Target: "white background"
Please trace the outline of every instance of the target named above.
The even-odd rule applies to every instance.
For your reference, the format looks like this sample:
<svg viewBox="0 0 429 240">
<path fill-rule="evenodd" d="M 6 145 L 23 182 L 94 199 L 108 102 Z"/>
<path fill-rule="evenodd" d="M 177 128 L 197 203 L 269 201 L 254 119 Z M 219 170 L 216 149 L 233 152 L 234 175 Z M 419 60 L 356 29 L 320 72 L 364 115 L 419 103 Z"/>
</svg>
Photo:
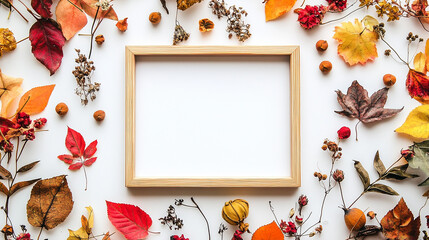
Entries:
<svg viewBox="0 0 429 240">
<path fill-rule="evenodd" d="M 308 194 L 310 201 L 305 214 L 313 213 L 310 223 L 317 221 L 323 191 L 313 176 L 314 171 L 328 172 L 329 156 L 319 148 L 325 138 L 335 139 L 337 130 L 344 125 L 352 128 L 357 120 L 350 120 L 333 113 L 340 108 L 336 100 L 335 89 L 346 91 L 353 80 L 357 80 L 371 93 L 383 87 L 382 76 L 386 73 L 396 74 L 398 81 L 390 90 L 386 107 L 397 108 L 404 106 L 404 110 L 394 118 L 383 122 L 367 125 L 359 125 L 359 142 L 354 141 L 355 135 L 343 143 L 343 159 L 339 161 L 337 167 L 343 169 L 346 175 L 344 186 L 346 202 L 350 203 L 360 194 L 362 187 L 351 160 L 360 160 L 374 179 L 377 173 L 371 168 L 374 155 L 378 149 L 383 161 L 388 165 L 397 159 L 401 148 L 406 148 L 412 142 L 393 132 L 402 124 L 410 111 L 420 104 L 409 97 L 405 88 L 406 66 L 382 55 L 386 47 L 382 42 L 377 44 L 380 56 L 374 62 L 361 66 L 349 67 L 336 53 L 337 42 L 332 39 L 334 27 L 338 22 L 307 31 L 303 30 L 296 21 L 297 16 L 291 12 L 277 21 L 265 23 L 263 1 L 227 1 L 244 7 L 249 13 L 247 20 L 251 25 L 252 36 L 244 45 L 301 45 L 301 61 L 302 187 L 293 189 L 182 189 L 178 188 L 128 189 L 124 187 L 124 45 L 171 45 L 174 26 L 174 14 L 166 15 L 158 0 L 141 0 L 115 1 L 115 8 L 120 18 L 129 17 L 129 30 L 124 33 L 118 32 L 112 21 L 106 20 L 98 30 L 98 34 L 104 34 L 106 41 L 103 46 L 94 48 L 93 57 L 97 68 L 93 78 L 102 84 L 96 100 L 83 107 L 74 92 L 76 84 L 71 72 L 74 68 L 75 47 L 87 53 L 89 46 L 89 37 L 75 36 L 64 48 L 64 59 L 61 67 L 53 77 L 32 55 L 29 41 L 22 42 L 13 53 L 7 54 L 0 59 L 1 70 L 8 75 L 24 78 L 23 89 L 28 90 L 33 86 L 56 84 L 51 100 L 42 116 L 48 118 L 47 132 L 38 134 L 36 141 L 28 145 L 23 160 L 27 162 L 41 160 L 40 164 L 31 172 L 25 175 L 25 180 L 36 176 L 46 178 L 67 173 L 75 203 L 72 213 L 62 225 L 42 235 L 46 239 L 67 239 L 67 228 L 76 229 L 80 228 L 80 216 L 85 213 L 85 206 L 92 205 L 95 212 L 95 234 L 115 230 L 107 219 L 105 200 L 135 204 L 151 215 L 154 221 L 151 231 L 161 231 L 161 235 L 151 235 L 148 239 L 168 239 L 173 233 L 159 223 L 157 219 L 165 215 L 166 208 L 177 198 L 195 197 L 210 221 L 212 230 L 212 239 L 220 239 L 216 229 L 222 221 L 221 209 L 225 201 L 237 198 L 246 199 L 250 204 L 250 214 L 248 218 L 252 231 L 274 220 L 267 202 L 271 200 L 275 206 L 278 217 L 285 219 L 300 194 Z M 179 20 L 191 36 L 185 45 L 241 45 L 236 39 L 229 40 L 225 31 L 225 20 L 219 20 L 209 11 L 207 0 L 180 14 Z M 82 133 L 88 143 L 96 139 L 99 141 L 96 164 L 88 168 L 89 180 L 88 191 L 84 191 L 84 176 L 82 171 L 70 172 L 65 164 L 55 157 L 60 154 L 67 153 L 64 142 L 68 125 Z M 329 194 L 323 221 L 324 231 L 320 239 L 345 239 L 348 235 L 340 205 L 339 193 L 336 188 Z M 407 51 L 406 35 L 411 31 L 427 37 L 417 21 L 405 19 L 387 26 L 386 38 L 404 57 Z M 186 222 L 181 232 L 193 240 L 207 239 L 204 221 L 195 209 L 177 208 L 177 214 Z M 424 201 L 421 195 L 425 189 L 415 186 L 425 178 L 389 184 L 401 194 L 415 215 Z M 355 207 L 376 211 L 381 217 L 398 202 L 400 198 L 368 193 L 357 203 Z M 30 188 L 15 194 L 10 205 L 14 224 L 27 224 L 25 205 L 29 198 Z M 27 37 L 29 26 L 14 12 L 10 20 L 6 20 L 7 10 L 0 9 L 0 27 L 8 27 L 14 32 L 17 39 Z M 214 21 L 216 27 L 211 33 L 203 34 L 198 32 L 197 20 L 208 17 Z M 65 118 L 59 118 L 53 109 L 58 102 L 66 102 L 71 110 Z M 151 11 L 161 11 L 164 17 L 158 26 L 152 26 L 147 19 Z M 331 60 L 334 69 L 327 75 L 321 74 L 317 67 L 322 60 Z M 318 39 L 326 39 L 330 45 L 327 52 L 319 55 L 314 46 Z M 98 125 L 92 118 L 93 112 L 99 109 L 106 110 L 106 120 Z M 362 18 L 367 10 L 362 10 L 346 19 Z M 230 239 L 234 228 L 231 226 L 224 239 Z M 341 14 L 328 14 L 326 20 L 337 18 Z M 169 8 L 173 13 L 174 1 L 168 1 Z M 124 239 L 118 232 L 112 239 Z M 307 1 L 307 4 L 322 4 L 318 1 Z M 34 236 L 38 230 L 30 227 Z M 17 3 L 20 10 L 25 13 L 25 9 Z M 89 25 L 81 32 L 88 33 Z M 244 239 L 251 239 L 250 235 L 244 235 Z"/>
</svg>

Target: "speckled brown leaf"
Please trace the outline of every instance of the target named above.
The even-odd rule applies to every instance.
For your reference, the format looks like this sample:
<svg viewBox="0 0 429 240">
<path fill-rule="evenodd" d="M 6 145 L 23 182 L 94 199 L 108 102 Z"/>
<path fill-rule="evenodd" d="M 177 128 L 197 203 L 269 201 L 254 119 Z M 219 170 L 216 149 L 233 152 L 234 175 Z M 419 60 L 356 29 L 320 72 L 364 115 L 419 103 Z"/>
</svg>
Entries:
<svg viewBox="0 0 429 240">
<path fill-rule="evenodd" d="M 64 221 L 72 210 L 73 206 L 72 194 L 68 186 L 67 180 L 65 175 L 55 177 L 39 181 L 33 188 L 32 190 L 30 199 L 27 204 L 27 217 L 29 222 L 32 226 L 44 228 L 48 230 L 53 228 Z"/>
<path fill-rule="evenodd" d="M 2 178 L 3 179 L 12 179 L 12 175 L 7 169 L 0 165 L 0 175 Z"/>
<path fill-rule="evenodd" d="M 354 162 L 354 166 L 360 178 L 365 190 L 370 186 L 370 178 L 368 173 L 360 162 L 355 160 Z"/>
<path fill-rule="evenodd" d="M 383 233 L 386 238 L 390 240 L 417 240 L 420 232 L 420 217 L 414 218 L 412 213 L 407 206 L 403 198 L 402 197 L 397 205 L 385 215 L 381 221 L 381 224 L 383 228 Z"/>
<path fill-rule="evenodd" d="M 36 161 L 34 162 L 33 162 L 29 164 L 25 165 L 20 168 L 18 168 L 20 169 L 17 171 L 21 173 L 26 172 L 30 170 L 41 161 Z"/>
<path fill-rule="evenodd" d="M 10 192 L 9 195 L 11 195 L 15 193 L 17 191 L 23 188 L 31 185 L 40 180 L 40 178 L 31 180 L 28 181 L 24 181 L 16 183 L 10 188 Z"/>
<path fill-rule="evenodd" d="M 4 184 L 0 182 L 0 192 L 4 193 L 6 196 L 9 194 L 9 190 L 7 188 Z"/>
<path fill-rule="evenodd" d="M 368 96 L 368 92 L 355 80 L 349 88 L 346 95 L 339 90 L 337 90 L 337 99 L 343 110 L 341 111 L 334 111 L 337 113 L 344 116 L 351 118 L 355 118 L 359 119 L 362 123 L 369 123 L 378 121 L 392 117 L 399 113 L 404 108 L 398 109 L 385 109 L 384 106 L 387 100 L 387 96 L 388 88 L 383 88 L 372 94 L 370 98 Z"/>
</svg>

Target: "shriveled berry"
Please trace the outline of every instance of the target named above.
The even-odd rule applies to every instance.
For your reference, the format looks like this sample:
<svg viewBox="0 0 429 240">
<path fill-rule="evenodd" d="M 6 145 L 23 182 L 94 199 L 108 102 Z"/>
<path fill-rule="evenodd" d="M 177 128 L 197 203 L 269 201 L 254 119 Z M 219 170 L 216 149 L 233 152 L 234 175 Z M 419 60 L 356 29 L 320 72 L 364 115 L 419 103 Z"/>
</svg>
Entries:
<svg viewBox="0 0 429 240">
<path fill-rule="evenodd" d="M 385 74 L 383 77 L 383 81 L 385 85 L 391 87 L 389 86 L 393 86 L 396 82 L 396 77 L 394 75 L 390 74 Z"/>
<path fill-rule="evenodd" d="M 67 114 L 68 110 L 69 110 L 67 105 L 64 103 L 62 102 L 58 104 L 57 105 L 55 109 L 58 115 L 59 114 L 61 116 L 63 116 Z"/>
<path fill-rule="evenodd" d="M 95 37 L 95 40 L 98 45 L 102 45 L 104 43 L 105 39 L 103 35 L 99 35 Z"/>
<path fill-rule="evenodd" d="M 149 17 L 149 21 L 153 24 L 158 24 L 161 20 L 161 13 L 159 12 L 152 12 Z"/>
<path fill-rule="evenodd" d="M 103 110 L 99 110 L 95 112 L 94 112 L 93 116 L 96 121 L 103 121 L 105 118 L 105 112 Z"/>
<path fill-rule="evenodd" d="M 330 72 L 332 68 L 332 66 L 331 62 L 327 61 L 322 61 L 319 66 L 320 71 L 322 71 L 322 73 L 326 74 Z"/>
<path fill-rule="evenodd" d="M 316 44 L 316 49 L 321 52 L 326 51 L 328 47 L 328 45 L 327 41 L 323 40 L 319 40 Z"/>
</svg>

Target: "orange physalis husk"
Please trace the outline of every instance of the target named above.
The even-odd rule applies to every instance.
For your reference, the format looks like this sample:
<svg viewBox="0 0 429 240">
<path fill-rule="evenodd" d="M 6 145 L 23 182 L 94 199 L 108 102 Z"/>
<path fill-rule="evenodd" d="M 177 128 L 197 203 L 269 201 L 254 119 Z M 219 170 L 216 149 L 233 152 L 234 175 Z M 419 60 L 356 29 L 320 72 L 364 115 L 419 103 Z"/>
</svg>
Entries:
<svg viewBox="0 0 429 240">
<path fill-rule="evenodd" d="M 116 24 L 116 26 L 121 32 L 125 32 L 127 30 L 128 26 L 127 19 L 129 18 L 124 18 L 123 20 L 119 20 Z"/>
<path fill-rule="evenodd" d="M 210 20 L 206 18 L 204 19 L 199 20 L 199 31 L 202 32 L 208 32 L 212 30 L 213 30 L 214 26 L 214 23 Z"/>
<path fill-rule="evenodd" d="M 268 21 L 274 20 L 278 18 L 284 14 L 290 11 L 295 4 L 297 0 L 267 0 L 265 4 L 265 20 Z"/>
</svg>

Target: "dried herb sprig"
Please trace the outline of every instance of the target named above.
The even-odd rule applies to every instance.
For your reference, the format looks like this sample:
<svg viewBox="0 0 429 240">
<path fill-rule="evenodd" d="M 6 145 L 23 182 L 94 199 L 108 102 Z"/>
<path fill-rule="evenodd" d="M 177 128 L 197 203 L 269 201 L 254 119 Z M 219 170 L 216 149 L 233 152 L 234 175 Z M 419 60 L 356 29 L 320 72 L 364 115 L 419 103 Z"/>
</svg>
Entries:
<svg viewBox="0 0 429 240">
<path fill-rule="evenodd" d="M 80 49 L 75 49 L 79 57 L 74 60 L 78 64 L 72 72 L 77 82 L 78 86 L 75 91 L 77 95 L 81 97 L 81 102 L 83 105 L 87 105 L 90 99 L 92 101 L 96 99 L 96 92 L 99 91 L 101 83 L 96 82 L 92 83 L 92 73 L 95 69 L 94 62 L 92 61 L 88 61 L 88 58 L 84 54 L 80 53 Z"/>
<path fill-rule="evenodd" d="M 219 227 L 218 234 L 222 235 L 221 236 L 221 240 L 223 240 L 223 236 L 224 232 L 228 230 L 228 229 L 222 222 Z"/>
<path fill-rule="evenodd" d="M 227 9 L 227 5 L 225 4 L 224 0 L 218 1 L 220 0 L 210 0 L 209 6 L 212 10 L 213 14 L 217 16 L 220 20 L 223 16 L 227 17 L 227 26 L 226 30 L 229 34 L 230 39 L 235 33 L 235 35 L 241 43 L 247 40 L 247 39 L 251 37 L 250 28 L 250 24 L 246 24 L 242 18 L 247 17 L 248 13 L 241 7 L 236 7 L 235 5 L 231 6 Z"/>
<path fill-rule="evenodd" d="M 161 224 L 166 225 L 168 226 L 170 230 L 173 230 L 173 226 L 174 228 L 174 230 L 179 230 L 183 227 L 183 220 L 177 217 L 175 210 L 175 209 L 171 204 L 167 210 L 167 216 L 158 219 L 161 221 Z"/>
<path fill-rule="evenodd" d="M 185 31 L 183 27 L 182 27 L 178 21 L 176 21 L 175 29 L 173 37 L 173 45 L 176 45 L 181 42 L 188 40 L 190 34 Z"/>
<path fill-rule="evenodd" d="M 199 206 L 196 202 L 192 196 L 191 199 L 191 200 L 194 205 L 189 205 L 184 203 L 184 199 L 176 199 L 175 201 L 175 205 L 178 206 L 183 206 L 191 208 L 195 208 L 199 210 L 199 211 L 203 217 L 206 223 L 208 231 L 208 239 L 211 240 L 210 229 L 209 223 L 206 217 Z"/>
</svg>

